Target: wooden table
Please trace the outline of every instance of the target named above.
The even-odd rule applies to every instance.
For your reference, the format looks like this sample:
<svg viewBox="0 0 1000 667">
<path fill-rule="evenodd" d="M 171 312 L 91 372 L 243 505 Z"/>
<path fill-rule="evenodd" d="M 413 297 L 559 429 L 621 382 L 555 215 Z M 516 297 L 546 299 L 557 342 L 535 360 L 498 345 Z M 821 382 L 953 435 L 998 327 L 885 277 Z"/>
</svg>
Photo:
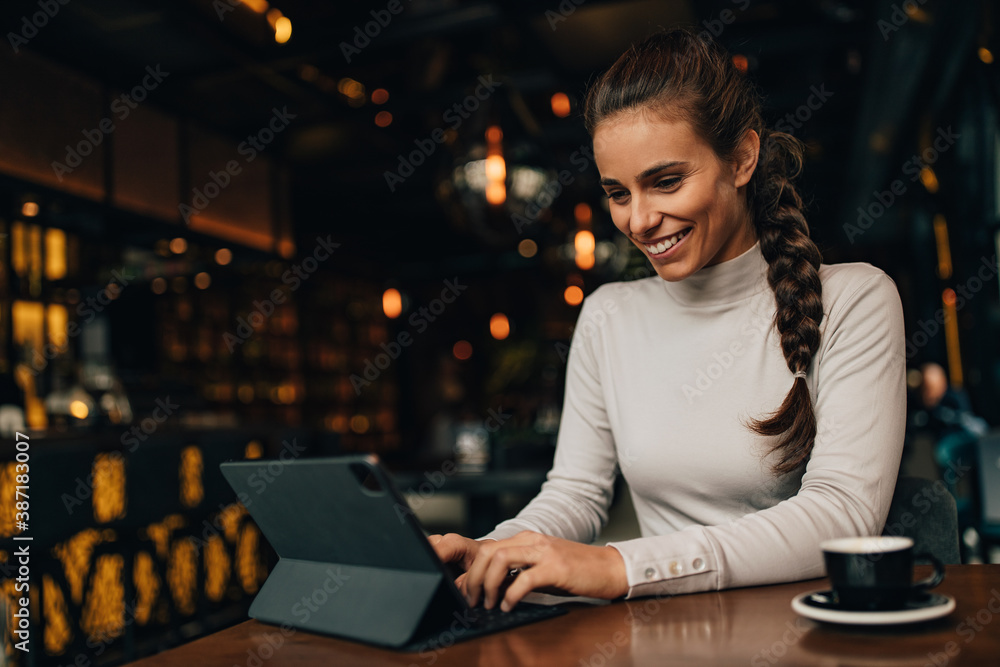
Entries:
<svg viewBox="0 0 1000 667">
<path fill-rule="evenodd" d="M 776 664 L 941 667 L 945 665 L 1000 665 L 1000 565 L 948 566 L 945 582 L 935 591 L 956 597 L 957 607 L 948 617 L 918 625 L 885 627 L 845 627 L 820 624 L 800 617 L 790 609 L 790 600 L 798 593 L 825 588 L 825 580 L 662 598 L 646 598 L 594 607 L 575 606 L 563 616 L 458 644 L 436 653 L 399 653 L 293 630 L 282 633 L 280 628 L 250 621 L 133 664 L 149 667 L 161 665 L 214 665 L 256 667 L 323 665 L 371 667 L 395 666 L 408 667 L 492 667 L 527 666 L 605 667 L 613 665 L 662 665 L 689 664 L 770 666 Z M 917 576 L 926 576 L 929 570 L 917 567 Z"/>
</svg>

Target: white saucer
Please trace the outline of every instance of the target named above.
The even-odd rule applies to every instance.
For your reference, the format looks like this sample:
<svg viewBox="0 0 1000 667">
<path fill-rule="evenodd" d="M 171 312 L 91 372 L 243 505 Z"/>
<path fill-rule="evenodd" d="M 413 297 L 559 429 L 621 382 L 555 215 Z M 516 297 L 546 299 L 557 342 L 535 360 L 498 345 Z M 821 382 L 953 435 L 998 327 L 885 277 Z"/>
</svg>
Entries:
<svg viewBox="0 0 1000 667">
<path fill-rule="evenodd" d="M 888 611 L 853 611 L 837 609 L 828 596 L 831 591 L 814 591 L 797 595 L 792 601 L 791 606 L 794 611 L 809 619 L 831 623 L 861 625 L 888 625 L 914 623 L 936 619 L 947 615 L 955 609 L 955 601 L 952 597 L 928 592 L 922 599 L 909 601 L 903 609 Z"/>
</svg>

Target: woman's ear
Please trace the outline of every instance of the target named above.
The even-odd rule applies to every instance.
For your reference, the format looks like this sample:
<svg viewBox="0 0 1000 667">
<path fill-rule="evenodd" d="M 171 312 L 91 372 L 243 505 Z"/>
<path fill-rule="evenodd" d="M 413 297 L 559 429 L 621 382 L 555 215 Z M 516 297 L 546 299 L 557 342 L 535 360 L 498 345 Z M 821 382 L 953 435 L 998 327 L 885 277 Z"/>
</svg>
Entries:
<svg viewBox="0 0 1000 667">
<path fill-rule="evenodd" d="M 749 182 L 758 162 L 760 143 L 760 138 L 756 131 L 751 129 L 746 131 L 735 154 L 736 159 L 735 184 L 737 188 L 744 186 Z"/>
</svg>

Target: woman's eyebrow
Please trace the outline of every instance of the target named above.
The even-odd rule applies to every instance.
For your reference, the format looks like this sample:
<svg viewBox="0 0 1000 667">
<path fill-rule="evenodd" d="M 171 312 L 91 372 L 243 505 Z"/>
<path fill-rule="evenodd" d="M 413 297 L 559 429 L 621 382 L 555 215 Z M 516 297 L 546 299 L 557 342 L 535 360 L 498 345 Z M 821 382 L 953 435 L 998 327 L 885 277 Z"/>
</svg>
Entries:
<svg viewBox="0 0 1000 667">
<path fill-rule="evenodd" d="M 636 180 L 638 181 L 642 181 L 666 169 L 679 166 L 686 166 L 688 163 L 684 161 L 667 161 L 648 168 L 637 175 Z"/>
<path fill-rule="evenodd" d="M 669 161 L 660 163 L 646 169 L 636 176 L 636 181 L 640 182 L 666 169 L 681 166 L 687 166 L 688 163 L 684 161 Z M 621 185 L 617 179 L 609 178 L 600 178 L 600 186 L 606 186 Z"/>
</svg>

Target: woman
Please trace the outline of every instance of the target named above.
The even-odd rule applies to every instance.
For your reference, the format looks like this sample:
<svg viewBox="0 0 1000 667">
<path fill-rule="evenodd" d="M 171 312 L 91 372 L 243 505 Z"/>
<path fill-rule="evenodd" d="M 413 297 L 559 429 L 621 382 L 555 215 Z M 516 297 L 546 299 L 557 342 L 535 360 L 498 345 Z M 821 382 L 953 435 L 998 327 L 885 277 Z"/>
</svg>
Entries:
<svg viewBox="0 0 1000 667">
<path fill-rule="evenodd" d="M 764 129 L 757 94 L 720 45 L 683 29 L 655 36 L 624 54 L 588 93 L 584 114 L 614 224 L 647 256 L 658 276 L 600 287 L 584 301 L 569 357 L 564 410 L 553 468 L 539 495 L 515 517 L 478 541 L 452 535 L 430 537 L 441 558 L 465 567 L 458 583 L 471 603 L 508 610 L 530 590 L 551 590 L 607 599 L 713 590 L 822 576 L 821 540 L 882 532 L 900 461 L 905 415 L 903 319 L 896 287 L 884 273 L 868 264 L 823 265 L 803 216 L 801 199 L 790 181 L 801 167 L 801 145 L 794 137 Z M 591 546 L 606 520 L 615 475 L 619 469 L 629 484 L 643 537 L 604 546 Z"/>
</svg>

